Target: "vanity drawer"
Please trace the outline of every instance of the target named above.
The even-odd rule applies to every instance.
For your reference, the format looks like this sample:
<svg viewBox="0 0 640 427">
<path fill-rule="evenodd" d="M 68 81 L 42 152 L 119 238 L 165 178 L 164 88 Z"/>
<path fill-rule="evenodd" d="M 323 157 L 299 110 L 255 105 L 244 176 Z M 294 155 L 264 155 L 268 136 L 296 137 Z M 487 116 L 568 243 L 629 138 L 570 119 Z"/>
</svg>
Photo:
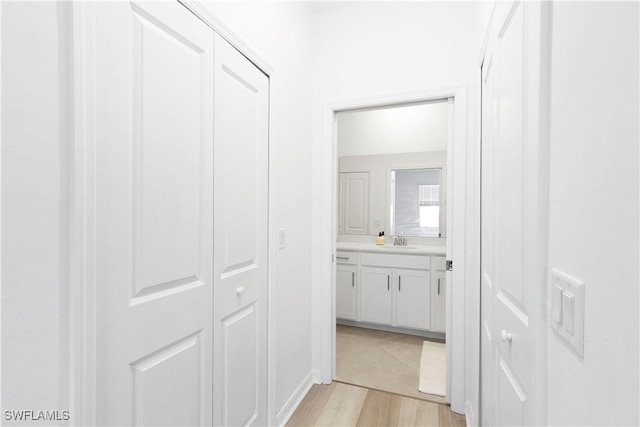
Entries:
<svg viewBox="0 0 640 427">
<path fill-rule="evenodd" d="M 360 254 L 360 265 L 379 266 L 400 268 L 423 269 L 430 270 L 430 256 L 426 255 L 389 254 L 369 253 L 364 252 Z"/>
<path fill-rule="evenodd" d="M 441 256 L 435 257 L 435 255 L 432 259 L 433 268 L 438 271 L 446 271 L 446 264 L 445 257 L 439 257 Z"/>
<path fill-rule="evenodd" d="M 353 264 L 353 265 L 357 264 L 357 252 L 353 252 L 337 251 L 336 256 L 336 263 L 341 264 Z"/>
</svg>

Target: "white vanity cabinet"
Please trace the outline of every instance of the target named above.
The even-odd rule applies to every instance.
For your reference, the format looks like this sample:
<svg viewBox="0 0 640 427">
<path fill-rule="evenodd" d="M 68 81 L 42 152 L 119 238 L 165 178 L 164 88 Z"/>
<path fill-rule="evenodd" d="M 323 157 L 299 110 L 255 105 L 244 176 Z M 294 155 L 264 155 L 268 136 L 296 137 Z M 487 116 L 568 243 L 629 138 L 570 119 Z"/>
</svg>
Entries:
<svg viewBox="0 0 640 427">
<path fill-rule="evenodd" d="M 432 272 L 431 307 L 431 330 L 439 332 L 446 332 L 446 276 L 445 257 L 432 257 Z"/>
<path fill-rule="evenodd" d="M 441 337 L 446 330 L 446 291 L 445 258 L 441 255 L 442 249 L 429 247 L 429 249 L 414 248 L 415 252 L 411 254 L 411 249 L 380 247 L 355 243 L 351 243 L 337 251 L 336 284 L 336 315 L 338 323 L 420 335 Z"/>
<path fill-rule="evenodd" d="M 411 255 L 368 253 L 360 253 L 361 284 L 360 289 L 360 321 L 399 327 L 428 330 L 430 326 L 431 290 L 430 259 L 429 255 Z"/>
<path fill-rule="evenodd" d="M 336 317 L 349 320 L 356 320 L 357 316 L 357 253 L 353 252 L 338 252 L 337 256 L 336 279 Z"/>
</svg>

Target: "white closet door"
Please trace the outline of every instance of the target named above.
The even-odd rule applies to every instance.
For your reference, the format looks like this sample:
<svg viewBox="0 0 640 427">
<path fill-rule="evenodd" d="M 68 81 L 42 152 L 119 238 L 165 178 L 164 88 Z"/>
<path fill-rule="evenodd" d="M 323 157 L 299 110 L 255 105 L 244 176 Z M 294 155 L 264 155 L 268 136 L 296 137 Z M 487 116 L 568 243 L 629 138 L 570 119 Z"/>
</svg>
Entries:
<svg viewBox="0 0 640 427">
<path fill-rule="evenodd" d="M 95 250 L 96 322 L 96 421 L 100 425 L 211 425 L 212 419 L 213 199 L 213 31 L 177 2 L 105 2 L 87 5 L 93 12 L 92 37 L 85 38 L 92 46 L 94 74 L 86 79 L 94 84 L 95 138 L 87 139 L 87 174 L 95 177 L 93 198 L 86 201 L 95 211 L 95 234 L 86 237 Z"/>
<path fill-rule="evenodd" d="M 268 234 L 268 130 L 269 79 L 260 70 L 221 37 L 215 36 L 215 105 L 214 200 L 215 204 L 214 223 L 215 236 L 214 253 L 214 376 L 214 425 L 267 425 L 267 302 L 268 270 L 267 266 Z"/>
<path fill-rule="evenodd" d="M 482 194 L 482 272 L 481 299 L 482 333 L 481 338 L 482 360 L 481 423 L 485 425 L 534 425 L 535 358 L 535 329 L 540 320 L 536 303 L 536 289 L 544 285 L 544 251 L 540 234 L 540 222 L 545 213 L 542 201 L 545 189 L 540 184 L 541 147 L 538 133 L 540 53 L 540 3 L 517 2 L 503 3 L 496 7 L 496 34 L 491 39 L 483 67 Z"/>
</svg>

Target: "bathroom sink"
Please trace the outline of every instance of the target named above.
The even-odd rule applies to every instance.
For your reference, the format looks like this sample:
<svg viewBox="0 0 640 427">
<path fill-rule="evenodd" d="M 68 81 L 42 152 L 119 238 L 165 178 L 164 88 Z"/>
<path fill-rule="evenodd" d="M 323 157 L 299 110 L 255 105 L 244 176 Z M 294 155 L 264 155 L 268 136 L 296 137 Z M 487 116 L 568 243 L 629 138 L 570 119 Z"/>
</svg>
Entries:
<svg viewBox="0 0 640 427">
<path fill-rule="evenodd" d="M 417 247 L 415 246 L 402 246 L 390 245 L 388 246 L 384 246 L 385 249 L 389 248 L 398 249 L 417 249 Z"/>
</svg>

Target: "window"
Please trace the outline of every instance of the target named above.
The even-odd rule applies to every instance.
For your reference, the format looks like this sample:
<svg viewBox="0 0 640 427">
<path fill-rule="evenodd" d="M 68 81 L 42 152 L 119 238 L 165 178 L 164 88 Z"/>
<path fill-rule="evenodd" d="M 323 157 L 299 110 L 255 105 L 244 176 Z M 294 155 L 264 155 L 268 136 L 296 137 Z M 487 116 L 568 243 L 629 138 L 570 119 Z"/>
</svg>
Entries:
<svg viewBox="0 0 640 427">
<path fill-rule="evenodd" d="M 439 199 L 440 185 L 419 185 L 419 205 L 420 227 L 430 229 L 425 231 L 430 232 L 429 234 L 438 235 L 439 231 L 440 214 Z"/>
<path fill-rule="evenodd" d="M 440 168 L 426 168 L 424 169 L 400 169 L 392 170 L 390 175 L 391 181 L 390 213 L 391 223 L 391 234 L 397 234 L 402 233 L 406 236 L 429 237 L 443 237 L 445 228 L 444 222 L 446 202 L 442 193 L 444 189 L 442 179 L 444 171 Z"/>
</svg>

